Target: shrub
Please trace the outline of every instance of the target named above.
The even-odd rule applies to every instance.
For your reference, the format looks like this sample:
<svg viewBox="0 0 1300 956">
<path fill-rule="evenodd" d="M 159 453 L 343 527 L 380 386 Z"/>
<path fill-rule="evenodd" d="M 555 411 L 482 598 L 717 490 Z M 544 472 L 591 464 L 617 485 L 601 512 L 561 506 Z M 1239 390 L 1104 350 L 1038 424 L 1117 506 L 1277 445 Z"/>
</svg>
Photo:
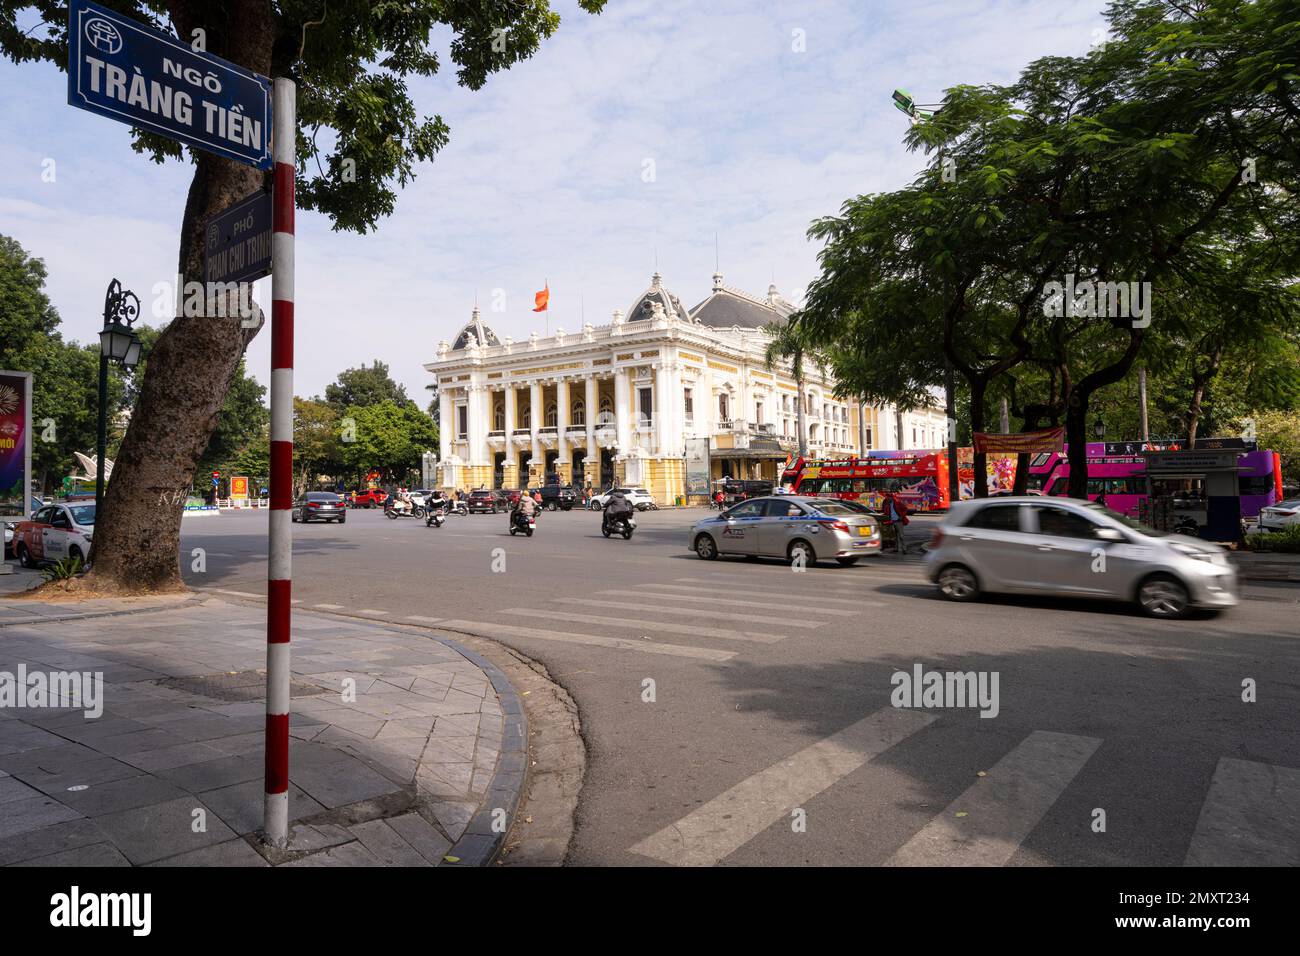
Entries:
<svg viewBox="0 0 1300 956">
<path fill-rule="evenodd" d="M 1251 550 L 1258 552 L 1270 552 L 1295 554 L 1300 552 L 1300 525 L 1289 525 L 1281 532 L 1262 532 L 1247 536 L 1247 543 Z"/>
</svg>

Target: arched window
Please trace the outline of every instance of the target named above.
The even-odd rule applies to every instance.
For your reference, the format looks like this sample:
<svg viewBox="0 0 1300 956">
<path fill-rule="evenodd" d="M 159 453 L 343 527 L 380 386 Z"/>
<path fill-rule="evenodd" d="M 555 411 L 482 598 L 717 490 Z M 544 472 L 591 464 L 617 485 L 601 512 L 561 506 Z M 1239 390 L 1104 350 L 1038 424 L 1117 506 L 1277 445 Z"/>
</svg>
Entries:
<svg viewBox="0 0 1300 956">
<path fill-rule="evenodd" d="M 524 409 L 521 419 L 520 428 L 526 430 L 531 429 L 531 405 Z"/>
<path fill-rule="evenodd" d="M 571 421 L 573 425 L 585 425 L 585 403 L 581 400 L 573 401 Z"/>
<path fill-rule="evenodd" d="M 494 407 L 493 420 L 493 431 L 503 431 L 505 423 L 505 408 L 503 402 L 497 402 Z"/>
<path fill-rule="evenodd" d="M 730 422 L 729 401 L 729 395 L 724 392 L 719 394 L 718 400 L 719 416 L 720 421 L 725 422 Z"/>
<path fill-rule="evenodd" d="M 557 426 L 558 418 L 557 405 L 554 402 L 547 404 L 545 416 L 545 427 L 553 427 Z"/>
<path fill-rule="evenodd" d="M 599 404 L 599 410 L 597 418 L 597 424 L 605 425 L 608 424 L 614 424 L 615 420 L 613 409 L 612 400 L 607 396 L 601 396 Z"/>
</svg>

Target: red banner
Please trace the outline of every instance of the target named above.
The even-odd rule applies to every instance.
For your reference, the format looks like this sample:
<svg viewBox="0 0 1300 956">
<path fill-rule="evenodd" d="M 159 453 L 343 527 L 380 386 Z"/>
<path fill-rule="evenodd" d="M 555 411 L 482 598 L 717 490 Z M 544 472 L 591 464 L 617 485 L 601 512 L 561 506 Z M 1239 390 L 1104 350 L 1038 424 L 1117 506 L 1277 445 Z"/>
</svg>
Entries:
<svg viewBox="0 0 1300 956">
<path fill-rule="evenodd" d="M 1063 453 L 1065 430 L 1064 425 L 1053 428 L 1021 433 L 1005 434 L 975 432 L 974 437 L 974 453 L 1010 454 L 1052 452 Z"/>
</svg>

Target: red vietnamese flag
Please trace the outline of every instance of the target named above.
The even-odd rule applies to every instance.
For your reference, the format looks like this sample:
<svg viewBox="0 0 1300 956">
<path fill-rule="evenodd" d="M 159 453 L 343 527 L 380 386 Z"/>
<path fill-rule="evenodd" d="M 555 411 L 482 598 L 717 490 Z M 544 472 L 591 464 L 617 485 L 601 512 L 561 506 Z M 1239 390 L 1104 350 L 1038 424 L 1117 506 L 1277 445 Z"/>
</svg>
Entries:
<svg viewBox="0 0 1300 956">
<path fill-rule="evenodd" d="M 531 311 L 538 312 L 547 311 L 549 298 L 549 284 L 547 283 L 546 287 L 541 291 L 535 293 L 535 308 Z"/>
</svg>

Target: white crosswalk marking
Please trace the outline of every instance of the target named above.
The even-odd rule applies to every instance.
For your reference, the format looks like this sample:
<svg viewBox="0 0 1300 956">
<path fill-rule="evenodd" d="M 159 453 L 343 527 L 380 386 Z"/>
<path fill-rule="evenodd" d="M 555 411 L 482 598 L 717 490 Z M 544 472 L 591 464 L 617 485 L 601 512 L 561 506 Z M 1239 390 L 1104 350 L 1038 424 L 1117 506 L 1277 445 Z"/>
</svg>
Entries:
<svg viewBox="0 0 1300 956">
<path fill-rule="evenodd" d="M 870 602 L 859 599 L 832 597 L 809 594 L 798 594 L 775 587 L 764 590 L 750 590 L 728 587 L 722 593 L 727 595 L 765 597 L 771 597 L 777 595 L 786 595 L 798 598 L 807 598 L 822 603 L 831 603 L 858 606 L 880 606 L 880 602 Z M 720 589 L 666 584 L 643 584 L 638 586 L 639 592 L 648 593 L 647 589 L 694 592 L 700 592 L 711 595 L 717 595 Z"/>
<path fill-rule="evenodd" d="M 620 618 L 543 609 L 517 608 L 503 610 L 501 614 L 571 621 L 582 623 L 602 624 L 640 630 L 644 633 L 668 632 L 700 637 L 708 637 L 764 643 L 775 643 L 783 639 L 780 635 L 753 633 L 717 628 L 712 628 L 685 622 L 681 623 Z"/>
<path fill-rule="evenodd" d="M 1300 770 L 1226 757 L 1218 761 L 1184 864 L 1188 866 L 1300 866 Z"/>
<path fill-rule="evenodd" d="M 423 623 L 436 623 L 442 620 L 441 618 L 429 617 L 421 615 L 409 615 L 405 618 L 406 620 L 417 621 Z"/>
<path fill-rule="evenodd" d="M 739 623 L 756 623 L 770 626 L 774 623 L 771 614 L 751 615 L 740 613 L 720 611 L 713 611 L 691 608 L 679 608 L 615 601 L 575 598 L 555 598 L 553 603 L 574 604 L 630 610 L 653 612 L 657 614 L 686 615 L 697 618 L 729 621 Z M 803 620 L 781 621 L 781 629 L 811 629 L 826 626 L 827 622 Z"/>
<path fill-rule="evenodd" d="M 710 595 L 697 595 L 674 594 L 670 596 L 676 601 L 694 601 L 705 602 L 711 605 L 721 605 L 771 609 L 789 612 L 812 613 L 837 616 L 850 616 L 856 613 L 854 610 L 806 605 L 793 605 L 787 602 L 760 602 L 752 600 L 737 600 L 721 598 Z M 623 594 L 627 592 L 618 588 L 596 592 L 600 594 Z M 884 606 L 883 602 L 862 602 L 862 606 Z M 652 592 L 640 591 L 645 596 L 654 596 Z M 668 597 L 668 595 L 658 595 L 662 597 Z"/>
<path fill-rule="evenodd" d="M 886 861 L 886 866 L 1004 866 L 1102 742 L 1098 739 L 1036 730 L 1002 759 Z"/>
<path fill-rule="evenodd" d="M 388 612 L 382 609 L 361 609 L 354 612 L 357 614 L 372 616 L 385 616 Z"/>
<path fill-rule="evenodd" d="M 656 654 L 720 661 L 726 661 L 736 656 L 736 652 L 643 640 L 639 641 L 595 635 L 579 634 L 524 627 L 518 627 L 496 623 L 451 620 L 440 622 L 440 627 L 451 630 L 458 630 L 489 637 L 528 638 L 558 642 L 598 646 Z"/>
<path fill-rule="evenodd" d="M 669 826 L 632 846 L 631 851 L 676 865 L 714 865 L 833 784 L 936 719 L 920 711 L 891 708 L 882 709 L 740 783 Z"/>
<path fill-rule="evenodd" d="M 342 605 L 321 603 L 313 605 L 314 608 L 329 610 L 340 610 L 344 608 Z"/>
</svg>

